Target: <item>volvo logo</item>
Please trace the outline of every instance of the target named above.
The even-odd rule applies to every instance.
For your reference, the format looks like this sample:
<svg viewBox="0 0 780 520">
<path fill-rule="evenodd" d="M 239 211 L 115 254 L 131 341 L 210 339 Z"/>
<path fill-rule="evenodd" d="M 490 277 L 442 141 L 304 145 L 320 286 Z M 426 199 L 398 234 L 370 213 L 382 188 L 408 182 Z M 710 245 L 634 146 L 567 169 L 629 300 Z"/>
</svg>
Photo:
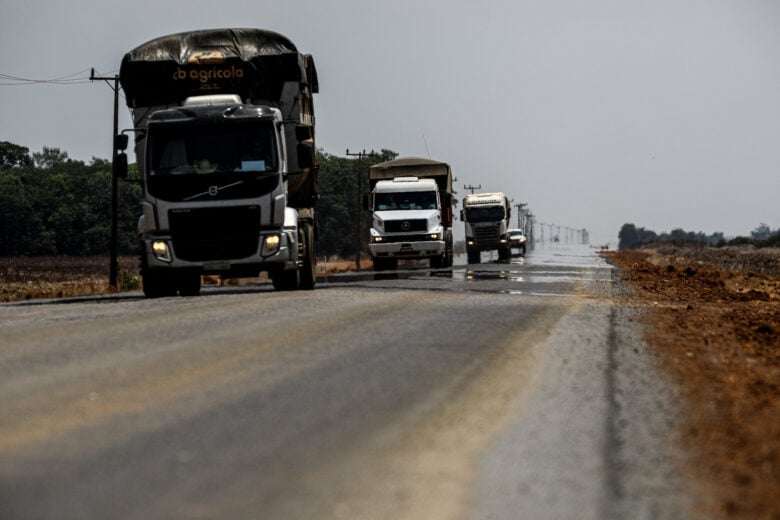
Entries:
<svg viewBox="0 0 780 520">
<path fill-rule="evenodd" d="M 401 229 L 404 231 L 409 231 L 410 227 L 410 225 L 409 221 L 403 221 L 401 224 Z"/>
<path fill-rule="evenodd" d="M 208 189 L 208 194 L 211 196 L 215 196 L 217 195 L 219 191 L 219 187 L 217 186 L 210 186 Z"/>
</svg>

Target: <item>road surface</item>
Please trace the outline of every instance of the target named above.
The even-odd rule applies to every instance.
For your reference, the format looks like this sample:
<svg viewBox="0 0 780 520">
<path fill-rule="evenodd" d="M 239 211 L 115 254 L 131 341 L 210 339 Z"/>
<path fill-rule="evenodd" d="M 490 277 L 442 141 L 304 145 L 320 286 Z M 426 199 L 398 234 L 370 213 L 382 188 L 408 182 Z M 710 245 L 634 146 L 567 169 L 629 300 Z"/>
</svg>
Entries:
<svg viewBox="0 0 780 520">
<path fill-rule="evenodd" d="M 674 444 L 674 427 L 680 417 L 673 388 L 659 374 L 627 310 L 615 305 L 611 297 L 618 289 L 610 268 L 590 248 L 557 244 L 504 264 L 491 261 L 444 270 L 417 268 L 390 273 L 347 273 L 322 280 L 315 291 L 274 292 L 268 284 L 236 288 L 207 288 L 200 297 L 145 300 L 139 294 L 0 305 L 0 519 L 209 519 L 213 518 L 336 519 L 686 518 L 694 491 L 687 488 L 680 469 L 685 457 Z"/>
</svg>

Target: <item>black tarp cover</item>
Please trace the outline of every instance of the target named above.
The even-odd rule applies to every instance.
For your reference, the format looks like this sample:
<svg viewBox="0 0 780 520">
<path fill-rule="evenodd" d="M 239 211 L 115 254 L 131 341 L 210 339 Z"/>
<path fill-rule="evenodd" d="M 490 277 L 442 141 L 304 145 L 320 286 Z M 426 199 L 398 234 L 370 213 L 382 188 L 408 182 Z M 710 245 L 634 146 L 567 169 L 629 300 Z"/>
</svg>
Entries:
<svg viewBox="0 0 780 520">
<path fill-rule="evenodd" d="M 222 93 L 239 94 L 244 100 L 276 103 L 280 99 L 284 82 L 295 81 L 307 85 L 312 94 L 318 91 L 316 72 L 312 58 L 299 53 L 291 41 L 278 33 L 257 29 L 212 29 L 173 34 L 151 40 L 128 52 L 123 58 L 120 70 L 120 81 L 130 108 L 180 104 L 187 96 Z"/>
</svg>

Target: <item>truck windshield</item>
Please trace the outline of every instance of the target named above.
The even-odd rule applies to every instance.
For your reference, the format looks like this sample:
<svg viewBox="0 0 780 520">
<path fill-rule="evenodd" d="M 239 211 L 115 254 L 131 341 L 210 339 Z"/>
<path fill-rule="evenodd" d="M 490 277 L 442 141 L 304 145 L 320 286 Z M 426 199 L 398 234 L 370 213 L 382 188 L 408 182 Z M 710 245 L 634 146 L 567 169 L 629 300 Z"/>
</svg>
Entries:
<svg viewBox="0 0 780 520">
<path fill-rule="evenodd" d="M 505 217 L 504 206 L 488 206 L 486 207 L 474 207 L 466 208 L 466 220 L 469 222 L 493 222 L 503 220 Z"/>
<path fill-rule="evenodd" d="M 151 195 L 164 200 L 175 201 L 224 200 L 257 197 L 274 191 L 280 182 L 276 135 L 273 124 L 263 121 L 203 125 L 176 124 L 150 126 L 147 136 L 147 187 Z"/>
<path fill-rule="evenodd" d="M 419 192 L 404 192 L 382 193 L 376 193 L 374 199 L 374 211 L 397 210 L 420 210 L 437 209 L 436 191 L 421 191 Z"/>
<path fill-rule="evenodd" d="M 158 126 L 150 130 L 147 143 L 150 161 L 148 170 L 149 176 L 174 175 L 196 175 L 238 172 L 270 172 L 278 170 L 278 156 L 274 128 L 270 123 L 247 123 L 196 125 L 187 125 L 173 124 L 169 126 Z"/>
</svg>

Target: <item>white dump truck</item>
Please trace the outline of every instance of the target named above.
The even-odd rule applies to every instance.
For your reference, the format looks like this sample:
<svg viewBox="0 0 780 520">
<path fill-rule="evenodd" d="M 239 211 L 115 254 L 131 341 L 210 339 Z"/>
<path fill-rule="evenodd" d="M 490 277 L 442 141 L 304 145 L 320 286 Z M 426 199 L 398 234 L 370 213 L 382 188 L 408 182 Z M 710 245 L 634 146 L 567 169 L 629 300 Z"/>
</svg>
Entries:
<svg viewBox="0 0 780 520">
<path fill-rule="evenodd" d="M 277 290 L 311 289 L 315 286 L 314 205 L 318 197 L 313 98 L 319 87 L 313 58 L 299 52 L 290 40 L 274 32 L 258 29 L 215 29 L 174 34 L 150 40 L 125 54 L 118 76 L 134 121 L 136 159 L 143 189 L 142 214 L 139 225 L 143 289 L 146 297 L 199 294 L 202 274 L 218 274 L 224 278 L 251 277 L 267 271 Z"/>
<path fill-rule="evenodd" d="M 511 212 L 511 206 L 508 198 L 502 191 L 492 193 L 485 193 L 469 194 L 464 197 L 461 212 L 461 219 L 464 223 L 467 255 L 469 264 L 480 263 L 482 251 L 498 251 L 499 260 L 504 261 L 510 260 L 511 254 L 510 238 L 508 234 Z"/>
<path fill-rule="evenodd" d="M 443 162 L 417 157 L 404 157 L 374 165 L 369 170 L 370 193 L 364 206 L 372 211 L 372 224 L 370 229 L 369 246 L 375 270 L 397 269 L 398 259 L 429 259 L 432 268 L 451 267 L 453 262 L 452 213 L 453 204 L 452 175 L 450 166 Z"/>
</svg>

